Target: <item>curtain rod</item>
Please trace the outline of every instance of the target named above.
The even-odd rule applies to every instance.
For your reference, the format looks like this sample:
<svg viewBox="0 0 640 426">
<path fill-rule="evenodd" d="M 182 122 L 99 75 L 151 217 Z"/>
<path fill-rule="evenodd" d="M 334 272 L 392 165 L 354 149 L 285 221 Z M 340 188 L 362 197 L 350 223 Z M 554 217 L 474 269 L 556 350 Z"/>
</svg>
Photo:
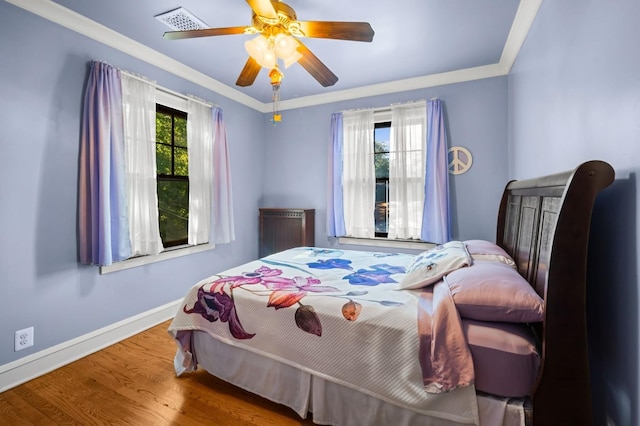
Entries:
<svg viewBox="0 0 640 426">
<path fill-rule="evenodd" d="M 338 111 L 343 113 L 347 112 L 360 111 L 373 111 L 374 113 L 383 112 L 390 112 L 392 108 L 388 107 L 383 107 L 385 108 L 357 108 L 344 110 Z"/>
<path fill-rule="evenodd" d="M 154 81 L 149 80 L 145 78 L 130 72 L 120 69 L 121 73 L 131 78 L 139 80 L 152 85 L 157 89 L 162 91 L 166 93 L 180 98 L 186 100 L 192 100 L 209 107 L 219 106 L 209 102 L 192 96 L 188 96 L 164 87 L 159 85 Z"/>
<path fill-rule="evenodd" d="M 428 102 L 423 99 L 422 100 L 403 102 L 405 103 L 394 103 L 387 107 L 377 108 L 358 108 L 339 111 L 343 113 L 345 112 L 362 111 L 372 111 L 376 113 L 390 112 L 392 106 L 398 106 L 405 105 L 418 104 L 422 103 L 426 104 Z M 428 100 L 435 100 L 439 98 L 435 97 Z"/>
</svg>

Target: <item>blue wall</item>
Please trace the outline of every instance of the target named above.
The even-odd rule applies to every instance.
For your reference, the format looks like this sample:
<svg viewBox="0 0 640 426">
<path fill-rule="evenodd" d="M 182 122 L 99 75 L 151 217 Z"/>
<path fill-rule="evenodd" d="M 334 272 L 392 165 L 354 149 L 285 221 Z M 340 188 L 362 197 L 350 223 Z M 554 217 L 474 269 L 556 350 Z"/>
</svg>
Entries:
<svg viewBox="0 0 640 426">
<path fill-rule="evenodd" d="M 604 425 L 609 420 L 617 426 L 640 425 L 639 408 L 638 329 L 638 191 L 637 177 L 640 166 L 640 56 L 638 52 L 640 4 L 637 0 L 603 0 L 565 1 L 544 1 L 509 77 L 509 117 L 510 178 L 521 178 L 570 169 L 585 160 L 600 159 L 607 161 L 616 169 L 616 182 L 599 197 L 594 211 L 591 238 L 588 292 L 588 315 L 596 425 Z"/>
</svg>

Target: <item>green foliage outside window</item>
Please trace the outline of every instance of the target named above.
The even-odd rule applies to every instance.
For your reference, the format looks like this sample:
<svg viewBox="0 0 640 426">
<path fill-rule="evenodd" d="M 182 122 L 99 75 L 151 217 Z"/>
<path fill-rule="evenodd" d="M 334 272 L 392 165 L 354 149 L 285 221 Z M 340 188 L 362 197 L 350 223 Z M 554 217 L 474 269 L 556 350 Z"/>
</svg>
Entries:
<svg viewBox="0 0 640 426">
<path fill-rule="evenodd" d="M 158 105 L 156 115 L 156 149 L 158 201 L 160 232 L 164 247 L 168 247 L 187 243 L 188 233 L 189 198 L 188 163 L 186 122 L 187 118 L 186 113 Z"/>
<path fill-rule="evenodd" d="M 188 217 L 189 207 L 188 203 L 189 197 L 188 182 L 166 180 L 160 179 L 158 183 L 158 193 L 160 232 L 164 246 L 169 246 L 186 243 L 188 236 Z"/>
<path fill-rule="evenodd" d="M 383 122 L 381 123 L 376 123 L 374 131 L 374 161 L 376 181 L 375 200 L 375 210 L 374 214 L 375 220 L 375 228 L 376 236 L 386 237 L 388 232 L 388 216 L 389 212 L 388 207 L 389 171 L 390 131 L 391 122 Z"/>
</svg>

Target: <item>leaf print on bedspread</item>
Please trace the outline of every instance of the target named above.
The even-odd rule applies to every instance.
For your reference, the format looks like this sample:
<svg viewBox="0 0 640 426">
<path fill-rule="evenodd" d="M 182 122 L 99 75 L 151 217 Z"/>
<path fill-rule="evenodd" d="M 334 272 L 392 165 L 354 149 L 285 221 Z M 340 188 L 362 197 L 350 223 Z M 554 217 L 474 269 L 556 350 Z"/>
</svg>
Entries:
<svg viewBox="0 0 640 426">
<path fill-rule="evenodd" d="M 377 265 L 373 265 L 369 267 L 371 269 L 360 269 L 353 273 L 342 278 L 348 280 L 350 284 L 355 285 L 376 286 L 385 283 L 396 283 L 397 281 L 391 278 L 391 274 L 404 273 L 406 268 L 400 266 L 396 266 L 385 264 L 379 264 Z"/>
<path fill-rule="evenodd" d="M 341 297 L 345 297 L 349 301 L 342 306 L 342 314 L 345 319 L 349 321 L 356 321 L 363 307 L 361 303 L 354 301 L 355 299 L 366 302 L 374 303 L 378 303 L 383 306 L 390 307 L 395 307 L 404 305 L 404 303 L 400 302 L 385 300 L 368 299 L 364 297 L 368 295 L 369 291 L 363 290 L 365 291 L 351 291 Z"/>
<path fill-rule="evenodd" d="M 328 255 L 341 256 L 344 252 L 340 250 L 330 249 L 310 248 L 306 249 L 310 252 L 307 254 L 311 257 L 324 256 Z"/>
<path fill-rule="evenodd" d="M 302 330 L 315 335 L 320 336 L 322 335 L 322 326 L 319 318 L 314 309 L 311 305 L 306 305 L 300 304 L 295 313 L 295 321 L 297 326 Z"/>
<path fill-rule="evenodd" d="M 349 321 L 355 321 L 358 317 L 362 309 L 362 305 L 360 303 L 350 300 L 342 306 L 342 313 L 343 317 Z"/>
</svg>

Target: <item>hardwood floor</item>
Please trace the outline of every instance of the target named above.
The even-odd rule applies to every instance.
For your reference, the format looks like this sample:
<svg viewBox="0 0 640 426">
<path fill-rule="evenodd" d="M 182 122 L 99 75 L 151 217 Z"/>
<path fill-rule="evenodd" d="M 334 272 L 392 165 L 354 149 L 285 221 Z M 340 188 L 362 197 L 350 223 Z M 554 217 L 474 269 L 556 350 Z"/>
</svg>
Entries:
<svg viewBox="0 0 640 426">
<path fill-rule="evenodd" d="M 176 347 L 166 331 L 169 321 L 59 369 L 0 394 L 0 424 L 7 425 L 107 424 L 114 425 L 312 425 L 311 420 L 302 420 L 291 410 L 233 386 L 200 370 L 177 377 L 172 366 Z"/>
</svg>

